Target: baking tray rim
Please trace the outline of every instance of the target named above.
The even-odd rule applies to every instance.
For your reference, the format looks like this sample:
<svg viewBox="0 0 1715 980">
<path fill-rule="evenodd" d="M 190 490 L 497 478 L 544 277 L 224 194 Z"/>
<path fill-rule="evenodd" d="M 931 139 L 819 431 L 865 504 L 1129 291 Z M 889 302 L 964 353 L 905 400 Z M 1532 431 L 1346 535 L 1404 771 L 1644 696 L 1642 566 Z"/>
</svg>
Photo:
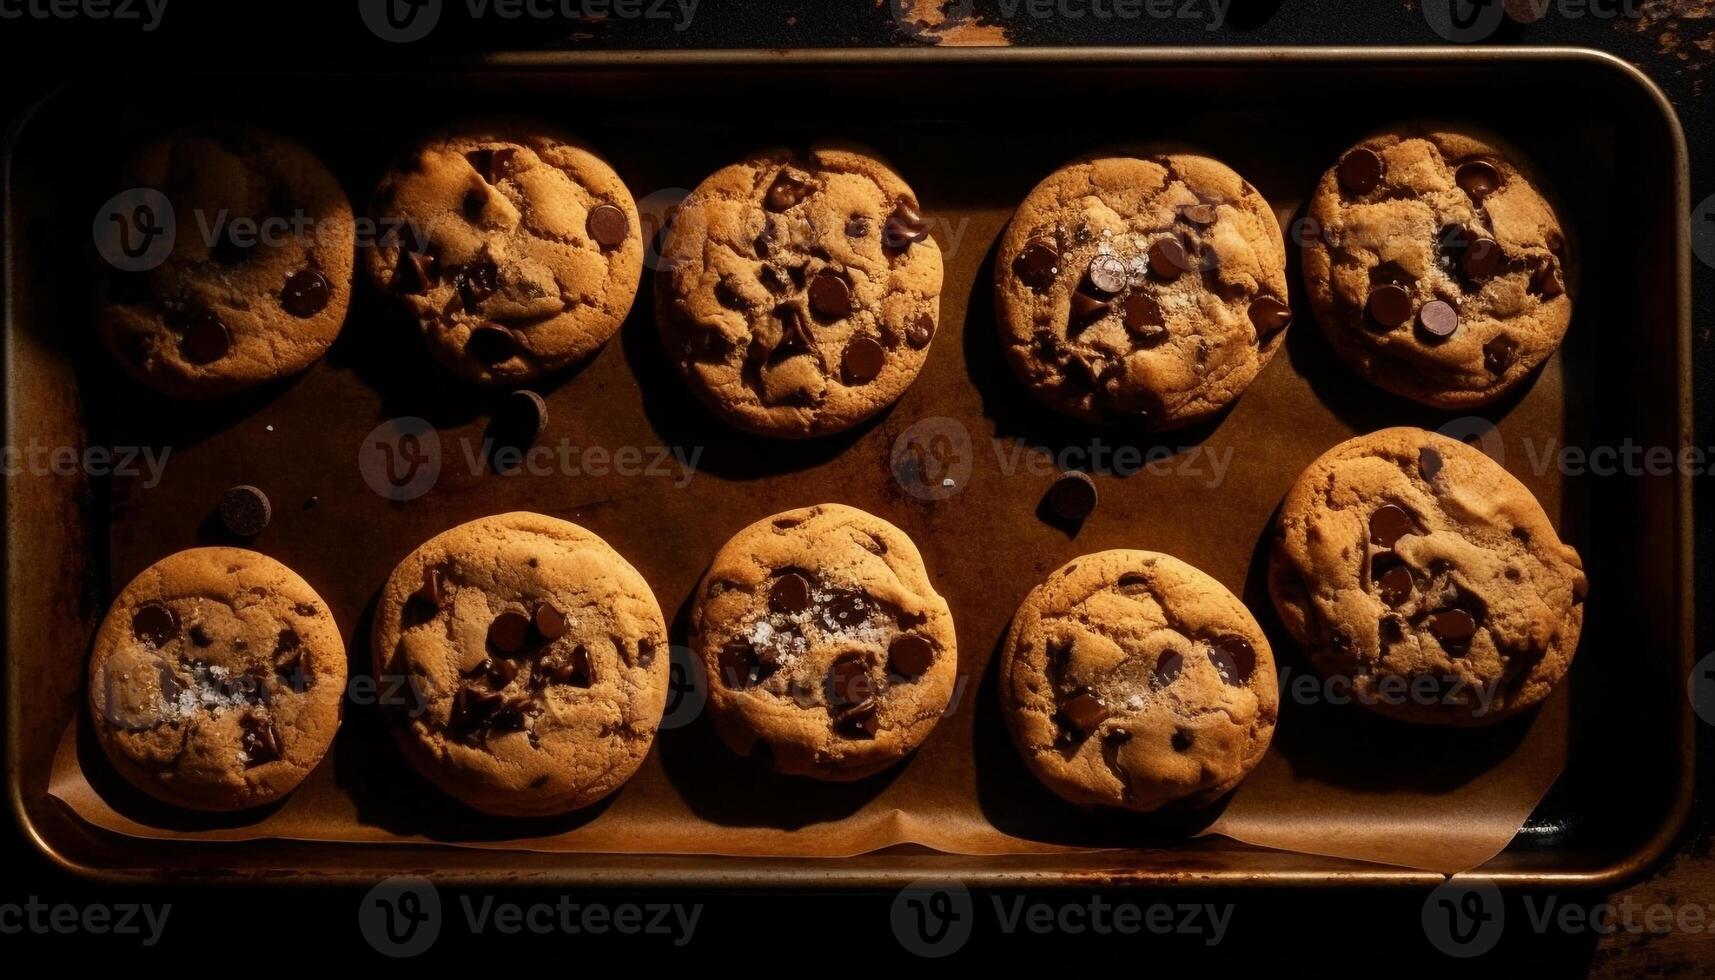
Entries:
<svg viewBox="0 0 1715 980">
<path fill-rule="evenodd" d="M 1690 447 L 1693 437 L 1690 256 L 1690 163 L 1683 127 L 1663 90 L 1638 67 L 1610 53 L 1583 47 L 1454 46 L 974 47 L 904 47 L 900 48 L 801 48 L 664 51 L 521 52 L 436 56 L 390 66 L 342 55 L 295 69 L 258 68 L 254 63 L 209 61 L 173 71 L 178 74 L 239 69 L 253 75 L 576 69 L 834 67 L 877 69 L 966 64 L 989 66 L 1133 66 L 1198 68 L 1312 63 L 1457 64 L 1464 62 L 1570 63 L 1611 71 L 1640 90 L 1659 115 L 1673 147 L 1671 195 L 1679 214 L 1669 248 L 1672 257 L 1677 448 Z M 524 875 L 491 870 L 414 870 L 444 883 L 469 885 L 544 884 L 634 888 L 664 887 L 754 888 L 803 887 L 894 888 L 924 877 L 926 868 L 854 868 L 844 862 L 764 860 L 788 866 L 777 872 L 755 868 L 756 858 L 698 858 L 698 863 L 729 864 L 731 869 L 564 868 Z M 1065 869 L 958 869 L 942 875 L 973 886 L 1034 888 L 1090 885 L 1241 887 L 1431 886 L 1446 879 L 1441 874 L 1377 865 L 1322 871 L 1248 871 L 1240 869 L 1182 872 L 1125 869 L 1097 872 Z M 60 869 L 85 880 L 113 884 L 158 881 L 344 885 L 373 882 L 388 875 L 363 869 L 287 874 L 237 868 L 178 873 L 171 869 L 131 870 L 84 864 L 55 845 L 31 813 L 22 786 L 16 660 L 5 656 L 7 805 L 28 843 Z M 1667 856 L 1688 818 L 1694 792 L 1695 732 L 1688 699 L 1676 699 L 1679 763 L 1672 801 L 1660 826 L 1632 852 L 1595 869 L 1474 871 L 1452 876 L 1461 881 L 1488 881 L 1503 887 L 1619 888 L 1639 879 Z M 1690 473 L 1675 473 L 1676 596 L 1679 674 L 1689 675 L 1694 645 L 1694 516 Z M 7 219 L 0 249 L 4 288 L 0 345 L 5 445 L 13 443 L 15 394 L 13 346 L 16 223 Z M 20 484 L 9 479 L 0 506 L 0 537 L 7 602 L 0 610 L 0 634 L 13 649 L 12 583 L 18 572 L 10 545 L 11 523 Z M 11 215 L 13 152 L 30 121 L 67 85 L 46 94 L 8 123 L 0 156 L 0 205 Z"/>
</svg>

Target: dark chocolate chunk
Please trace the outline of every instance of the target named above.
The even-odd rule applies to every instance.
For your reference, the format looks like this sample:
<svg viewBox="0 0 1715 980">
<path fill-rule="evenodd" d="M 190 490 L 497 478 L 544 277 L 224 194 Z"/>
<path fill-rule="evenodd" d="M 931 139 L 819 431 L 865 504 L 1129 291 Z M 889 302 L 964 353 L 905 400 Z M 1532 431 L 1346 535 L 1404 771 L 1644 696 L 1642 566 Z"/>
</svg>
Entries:
<svg viewBox="0 0 1715 980">
<path fill-rule="evenodd" d="M 926 240 L 930 233 L 930 223 L 912 201 L 902 199 L 898 202 L 886 221 L 883 234 L 883 244 L 890 249 L 902 249 Z"/>
<path fill-rule="evenodd" d="M 175 611 L 162 603 L 151 602 L 140 606 L 133 612 L 132 625 L 133 634 L 138 640 L 159 649 L 178 637 L 181 623 Z"/>
<path fill-rule="evenodd" d="M 1456 171 L 1455 176 L 1456 184 L 1475 201 L 1481 203 L 1482 198 L 1498 189 L 1502 179 L 1498 169 L 1488 161 L 1474 160 L 1463 164 Z"/>
<path fill-rule="evenodd" d="M 1152 670 L 1151 682 L 1154 688 L 1163 688 L 1171 684 L 1182 672 L 1184 661 L 1183 655 L 1176 651 L 1167 650 L 1160 655 Z"/>
<path fill-rule="evenodd" d="M 810 604 L 810 584 L 805 577 L 795 572 L 787 572 L 777 579 L 770 589 L 769 604 L 771 610 L 787 614 L 794 614 L 808 608 Z"/>
<path fill-rule="evenodd" d="M 1396 560 L 1374 579 L 1377 594 L 1389 607 L 1398 607 L 1410 597 L 1414 583 L 1409 568 Z"/>
<path fill-rule="evenodd" d="M 1436 339 L 1447 338 L 1457 331 L 1459 323 L 1458 313 L 1451 304 L 1441 300 L 1431 300 L 1423 305 L 1418 312 L 1417 323 L 1422 332 Z"/>
<path fill-rule="evenodd" d="M 1077 471 L 1066 471 L 1059 476 L 1049 491 L 1049 503 L 1055 513 L 1066 520 L 1081 521 L 1087 518 L 1095 509 L 1098 499 L 1097 488 L 1092 478 L 1085 473 Z"/>
<path fill-rule="evenodd" d="M 288 277 L 280 296 L 282 308 L 293 317 L 306 318 L 314 316 L 326 307 L 331 297 L 331 287 L 327 279 L 317 270 L 304 269 Z"/>
<path fill-rule="evenodd" d="M 271 505 L 269 499 L 259 488 L 249 485 L 237 485 L 224 492 L 219 504 L 219 511 L 222 522 L 231 533 L 240 537 L 253 537 L 261 533 L 271 520 Z"/>
<path fill-rule="evenodd" d="M 1012 273 L 1027 286 L 1036 291 L 1043 291 L 1052 286 L 1057 276 L 1060 256 L 1053 243 L 1045 239 L 1035 239 L 1026 244 L 1012 262 Z"/>
<path fill-rule="evenodd" d="M 889 647 L 889 668 L 896 675 L 907 678 L 916 678 L 927 672 L 933 662 L 934 652 L 932 644 L 925 638 L 917 634 L 905 633 L 895 638 Z"/>
<path fill-rule="evenodd" d="M 837 706 L 853 705 L 866 700 L 873 694 L 873 685 L 869 676 L 865 659 L 862 654 L 851 653 L 838 656 L 830 667 L 825 684 L 826 695 L 830 704 Z"/>
<path fill-rule="evenodd" d="M 873 738 L 879 729 L 879 704 L 873 697 L 839 713 L 834 719 L 836 731 L 849 738 Z"/>
<path fill-rule="evenodd" d="M 1153 342 L 1165 339 L 1167 332 L 1164 315 L 1157 301 L 1148 295 L 1134 292 L 1127 296 L 1122 303 L 1124 323 L 1129 333 L 1140 341 Z"/>
<path fill-rule="evenodd" d="M 778 175 L 765 194 L 765 206 L 769 211 L 780 212 L 785 211 L 801 202 L 811 194 L 814 188 L 809 184 L 783 169 Z"/>
<path fill-rule="evenodd" d="M 545 640 L 552 641 L 565 635 L 567 627 L 566 615 L 550 602 L 544 602 L 536 606 L 532 619 L 537 633 Z"/>
<path fill-rule="evenodd" d="M 467 344 L 467 351 L 480 363 L 491 366 L 505 361 L 514 356 L 516 352 L 516 343 L 510 331 L 495 324 L 482 324 L 473 330 Z"/>
<path fill-rule="evenodd" d="M 1458 608 L 1451 608 L 1436 613 L 1429 621 L 1429 630 L 1445 648 L 1451 650 L 1462 650 L 1467 648 L 1476 630 L 1476 621 L 1469 611 Z"/>
<path fill-rule="evenodd" d="M 1255 330 L 1259 343 L 1290 324 L 1292 316 L 1290 306 L 1274 296 L 1262 295 L 1253 300 L 1248 309 L 1249 318 Z"/>
<path fill-rule="evenodd" d="M 1207 638 L 1210 649 L 1210 658 L 1225 683 L 1234 686 L 1242 686 L 1248 683 L 1254 672 L 1256 664 L 1256 654 L 1251 644 L 1245 638 L 1232 634 L 1221 634 Z"/>
<path fill-rule="evenodd" d="M 1518 345 L 1516 341 L 1506 334 L 1500 334 L 1485 343 L 1483 349 L 1485 367 L 1490 373 L 1498 375 L 1503 374 L 1513 363 Z"/>
<path fill-rule="evenodd" d="M 242 732 L 241 745 L 246 757 L 246 769 L 280 759 L 282 755 L 282 743 L 271 718 L 258 718 L 252 714 L 246 714 L 239 719 Z"/>
<path fill-rule="evenodd" d="M 907 345 L 914 349 L 922 349 L 928 346 L 936 332 L 936 320 L 932 314 L 926 312 L 920 314 L 913 319 L 906 329 L 905 338 Z"/>
<path fill-rule="evenodd" d="M 530 617 L 521 611 L 509 609 L 501 612 L 491 623 L 487 635 L 487 642 L 494 649 L 504 654 L 512 654 L 523 650 L 528 640 L 532 625 Z"/>
<path fill-rule="evenodd" d="M 1168 237 L 1159 239 L 1150 245 L 1148 252 L 1149 267 L 1156 276 L 1169 281 L 1175 280 L 1182 274 L 1192 269 L 1192 264 L 1182 243 L 1177 238 Z"/>
<path fill-rule="evenodd" d="M 1427 481 L 1432 481 L 1440 471 L 1444 461 L 1436 449 L 1427 446 L 1420 449 L 1418 460 L 1418 471 L 1421 478 Z"/>
<path fill-rule="evenodd" d="M 823 271 L 814 276 L 809 283 L 807 293 L 808 302 L 813 312 L 822 317 L 836 320 L 849 316 L 853 309 L 851 290 L 847 282 L 840 276 L 831 272 Z"/>
<path fill-rule="evenodd" d="M 1366 310 L 1371 320 L 1384 327 L 1392 328 L 1404 323 L 1410 318 L 1412 311 L 1412 296 L 1403 286 L 1392 283 L 1385 283 L 1372 288 L 1367 299 Z"/>
<path fill-rule="evenodd" d="M 1461 270 L 1467 278 L 1478 281 L 1488 279 L 1499 273 L 1505 268 L 1506 260 L 1498 243 L 1490 237 L 1474 237 L 1469 240 L 1464 249 L 1460 263 Z"/>
<path fill-rule="evenodd" d="M 190 317 L 184 328 L 184 333 L 180 345 L 181 354 L 189 362 L 200 365 L 214 362 L 226 356 L 231 347 L 231 336 L 225 324 L 213 313 L 202 311 Z"/>
<path fill-rule="evenodd" d="M 1380 181 L 1384 171 L 1384 164 L 1381 157 L 1375 151 L 1361 147 L 1350 151 L 1342 157 L 1337 166 L 1338 183 L 1348 192 L 1354 194 L 1364 194 L 1373 189 Z"/>
<path fill-rule="evenodd" d="M 623 210 L 613 204 L 602 204 L 591 210 L 586 220 L 586 231 L 602 250 L 610 250 L 618 247 L 626 241 L 629 235 L 629 219 Z"/>
<path fill-rule="evenodd" d="M 1098 726 L 1109 717 L 1109 711 L 1097 695 L 1087 689 L 1083 689 L 1076 693 L 1061 706 L 1060 713 L 1063 718 L 1081 733 L 1087 735 L 1095 731 Z"/>
<path fill-rule="evenodd" d="M 1370 535 L 1370 541 L 1385 549 L 1392 549 L 1399 538 L 1405 535 L 1417 533 L 1416 525 L 1409 513 L 1397 505 L 1388 504 L 1379 508 L 1371 514 L 1368 524 Z"/>
<path fill-rule="evenodd" d="M 1095 321 L 1108 313 L 1111 308 L 1110 301 L 1091 294 L 1079 288 L 1071 293 L 1069 318 L 1072 323 L 1080 326 Z"/>
</svg>

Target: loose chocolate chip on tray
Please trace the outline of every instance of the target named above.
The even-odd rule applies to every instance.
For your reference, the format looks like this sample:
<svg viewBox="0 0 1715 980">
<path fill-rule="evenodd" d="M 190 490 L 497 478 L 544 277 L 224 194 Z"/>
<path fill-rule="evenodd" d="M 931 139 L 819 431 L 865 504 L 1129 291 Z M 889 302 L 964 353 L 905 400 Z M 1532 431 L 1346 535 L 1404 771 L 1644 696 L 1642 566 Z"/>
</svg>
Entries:
<svg viewBox="0 0 1715 980">
<path fill-rule="evenodd" d="M 1125 262 L 1115 255 L 1097 255 L 1089 264 L 1086 275 L 1086 281 L 1092 292 L 1099 295 L 1108 296 L 1116 295 L 1127 286 L 1129 271 Z"/>
<path fill-rule="evenodd" d="M 842 367 L 846 378 L 850 383 L 861 384 L 874 380 L 882 371 L 885 361 L 885 351 L 875 339 L 861 334 L 852 338 L 845 350 L 842 360 Z"/>
<path fill-rule="evenodd" d="M 1397 327 L 1407 321 L 1411 315 L 1412 303 L 1411 295 L 1403 286 L 1392 283 L 1385 283 L 1374 287 L 1370 292 L 1366 304 L 1366 310 L 1372 322 L 1387 328 Z"/>
<path fill-rule="evenodd" d="M 1097 488 L 1092 478 L 1083 472 L 1067 470 L 1058 477 L 1049 492 L 1049 503 L 1055 514 L 1069 521 L 1083 521 L 1095 510 L 1098 499 Z"/>
<path fill-rule="evenodd" d="M 232 534 L 242 537 L 254 537 L 266 528 L 271 518 L 271 505 L 269 499 L 259 488 L 249 485 L 237 485 L 224 492 L 219 504 L 219 511 L 222 522 Z"/>
<path fill-rule="evenodd" d="M 180 625 L 177 614 L 164 604 L 151 602 L 143 605 L 135 610 L 132 620 L 132 632 L 137 639 L 153 647 L 160 648 L 171 642 L 179 635 Z"/>
<path fill-rule="evenodd" d="M 547 405 L 542 396 L 534 391 L 520 389 L 509 394 L 501 404 L 493 419 L 492 432 L 497 446 L 524 448 L 530 446 L 544 429 L 548 418 Z"/>
<path fill-rule="evenodd" d="M 800 612 L 810 607 L 810 583 L 801 575 L 795 572 L 787 572 L 774 582 L 769 594 L 769 606 L 773 611 L 789 614 Z"/>
<path fill-rule="evenodd" d="M 1480 203 L 1482 198 L 1496 191 L 1501 183 L 1501 176 L 1497 168 L 1487 161 L 1473 160 L 1461 165 L 1455 173 L 1455 179 L 1458 186 L 1475 201 Z"/>
<path fill-rule="evenodd" d="M 838 275 L 824 270 L 811 278 L 807 289 L 808 302 L 813 312 L 827 319 L 840 319 L 850 315 L 853 309 L 850 286 Z"/>
<path fill-rule="evenodd" d="M 1013 260 L 1012 269 L 1015 276 L 1028 287 L 1038 291 L 1046 290 L 1053 284 L 1057 276 L 1060 257 L 1052 243 L 1038 238 L 1028 243 Z"/>
<path fill-rule="evenodd" d="M 1367 148 L 1357 148 L 1347 153 L 1337 164 L 1337 175 L 1339 184 L 1347 191 L 1354 194 L 1363 194 L 1373 189 L 1380 182 L 1384 169 L 1383 161 L 1377 153 Z"/>
<path fill-rule="evenodd" d="M 1430 300 L 1418 312 L 1418 325 L 1425 334 L 1438 339 L 1449 337 L 1457 331 L 1459 323 L 1457 312 L 1451 304 L 1441 300 Z"/>
<path fill-rule="evenodd" d="M 1369 523 L 1370 541 L 1384 549 L 1392 549 L 1399 538 L 1405 535 L 1417 533 L 1416 526 L 1409 513 L 1397 505 L 1388 504 L 1379 508 L 1370 515 Z"/>
<path fill-rule="evenodd" d="M 895 638 L 889 648 L 889 668 L 896 675 L 907 678 L 916 678 L 927 672 L 933 662 L 934 652 L 932 644 L 924 637 L 911 633 L 906 633 Z"/>
<path fill-rule="evenodd" d="M 629 234 L 629 221 L 624 211 L 618 207 L 610 204 L 603 204 L 590 211 L 586 221 L 586 230 L 592 239 L 604 250 L 616 248 L 625 242 Z"/>
<path fill-rule="evenodd" d="M 212 363 L 226 356 L 231 346 L 231 336 L 225 324 L 213 313 L 203 311 L 191 317 L 185 327 L 180 346 L 181 353 L 187 361 L 199 365 Z"/>
<path fill-rule="evenodd" d="M 487 636 L 488 644 L 500 653 L 508 654 L 520 652 L 526 645 L 532 625 L 531 618 L 521 611 L 509 609 L 503 611 L 491 622 Z"/>
<path fill-rule="evenodd" d="M 1292 316 L 1290 306 L 1276 297 L 1264 295 L 1254 299 L 1247 310 L 1259 343 L 1289 325 Z"/>
<path fill-rule="evenodd" d="M 319 271 L 306 269 L 296 273 L 287 279 L 280 298 L 283 310 L 295 317 L 308 319 L 325 308 L 330 298 L 330 283 Z"/>
</svg>

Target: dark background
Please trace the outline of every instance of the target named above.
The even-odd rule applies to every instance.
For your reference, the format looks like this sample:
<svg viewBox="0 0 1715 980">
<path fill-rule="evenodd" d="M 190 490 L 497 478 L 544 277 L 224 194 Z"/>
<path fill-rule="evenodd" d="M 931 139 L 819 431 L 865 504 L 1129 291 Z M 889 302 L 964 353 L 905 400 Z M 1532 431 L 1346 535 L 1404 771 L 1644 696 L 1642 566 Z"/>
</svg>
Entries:
<svg viewBox="0 0 1715 980">
<path fill-rule="evenodd" d="M 703 901 L 695 942 L 679 950 L 654 937 L 467 936 L 454 905 L 458 892 L 443 888 L 444 928 L 431 953 L 407 964 L 413 970 L 457 961 L 508 973 L 540 963 L 605 970 L 694 964 L 723 971 L 871 973 L 991 962 L 1084 972 L 1112 965 L 1138 972 L 1186 969 L 1387 973 L 1696 976 L 1715 974 L 1715 939 L 1695 934 L 1542 935 L 1510 927 L 1497 950 L 1475 961 L 1448 960 L 1423 937 L 1420 893 L 1111 894 L 1108 901 L 1237 903 L 1226 942 L 1210 950 L 1196 937 L 1001 934 L 992 915 L 978 914 L 976 932 L 953 961 L 916 960 L 897 946 L 887 921 L 892 894 L 675 893 L 574 895 L 573 901 Z M 145 34 L 135 22 L 23 17 L 0 20 L 0 114 L 9 119 L 62 82 L 141 72 L 183 60 L 237 60 L 313 70 L 319 58 L 358 53 L 380 64 L 429 54 L 481 50 L 885 46 L 984 41 L 1025 45 L 1436 45 L 1445 43 L 1413 0 L 1235 0 L 1223 26 L 1209 31 L 1206 20 L 995 17 L 1005 0 L 953 2 L 953 11 L 974 10 L 975 18 L 928 32 L 901 25 L 890 0 L 702 0 L 688 28 L 652 18 L 484 19 L 471 23 L 462 0 L 448 0 L 440 23 L 427 39 L 406 45 L 383 42 L 363 27 L 355 0 L 268 2 L 264 0 L 169 0 L 159 27 Z M 174 909 L 160 946 L 143 950 L 135 939 L 82 935 L 0 935 L 10 963 L 21 953 L 125 961 L 142 970 L 239 970 L 387 962 L 368 948 L 357 929 L 358 889 L 113 887 L 92 885 L 59 872 L 28 846 L 8 815 L 0 855 L 0 903 L 170 902 Z M 1715 80 L 1715 3 L 1707 0 L 1577 0 L 1528 25 L 1507 20 L 1484 44 L 1593 46 L 1636 63 L 1666 91 L 1680 115 L 1692 153 L 1692 206 L 1715 191 L 1709 153 Z M 1653 875 L 1613 899 L 1715 906 L 1708 766 L 1715 735 L 1702 726 L 1699 803 L 1679 848 Z M 1715 307 L 1715 269 L 1693 260 L 1698 432 L 1709 432 L 1709 311 Z M 1709 555 L 1708 479 L 1696 484 L 1700 566 Z M 1698 652 L 1711 650 L 1707 597 L 1699 599 Z M 1451 98 L 1506 99 L 1506 91 L 1450 93 Z M 502 900 L 553 901 L 556 895 L 501 895 Z M 0 12 L 18 11 L 30 0 L 0 0 Z M 1052 902 L 1088 900 L 1068 893 L 1035 896 Z M 815 111 L 793 105 L 788 94 L 771 111 Z M 1526 918 L 1516 898 L 1507 907 L 1510 922 Z"/>
</svg>

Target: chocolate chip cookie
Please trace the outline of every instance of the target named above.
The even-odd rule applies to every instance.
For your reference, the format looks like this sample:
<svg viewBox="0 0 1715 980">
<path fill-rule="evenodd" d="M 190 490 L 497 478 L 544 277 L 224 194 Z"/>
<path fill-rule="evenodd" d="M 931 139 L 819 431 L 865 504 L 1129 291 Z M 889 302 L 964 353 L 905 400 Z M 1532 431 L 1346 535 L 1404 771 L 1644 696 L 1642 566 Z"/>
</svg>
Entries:
<svg viewBox="0 0 1715 980">
<path fill-rule="evenodd" d="M 1347 151 L 1321 179 L 1308 204 L 1301 239 L 1305 285 L 1322 329 L 1339 355 L 1364 378 L 1389 391 L 1436 407 L 1457 408 L 1489 403 L 1524 381 L 1559 346 L 1572 317 L 1574 284 L 1567 237 L 1555 212 L 1516 151 L 1491 138 L 1444 130 L 1405 127 L 1369 138 Z"/>
<path fill-rule="evenodd" d="M 1259 192 L 1222 163 L 1199 155 L 1171 154 L 1144 158 L 1110 157 L 1077 161 L 1043 179 L 1020 206 L 1001 239 L 995 266 L 997 320 L 1007 361 L 1035 397 L 1059 412 L 1086 421 L 1124 423 L 1160 432 L 1206 419 L 1239 396 L 1280 348 L 1290 320 L 1283 241 L 1277 219 Z"/>
<path fill-rule="evenodd" d="M 844 505 L 826 504 L 777 514 L 741 530 L 721 549 L 699 587 L 691 617 L 690 644 L 708 669 L 710 712 L 717 732 L 737 754 L 764 759 L 775 771 L 830 780 L 855 780 L 890 767 L 924 741 L 950 703 L 957 671 L 956 637 L 947 604 L 934 590 L 917 548 L 903 532 L 880 518 Z"/>
<path fill-rule="evenodd" d="M 667 353 L 699 397 L 733 425 L 764 435 L 805 438 L 844 430 L 887 408 L 908 388 L 925 362 L 937 325 L 944 267 L 928 221 L 911 189 L 881 161 L 855 150 L 819 147 L 803 155 L 772 151 L 721 169 L 704 180 L 677 209 L 664 239 L 662 273 L 656 277 L 658 324 Z"/>
<path fill-rule="evenodd" d="M 196 398 L 225 394 L 302 371 L 320 358 L 341 330 L 351 295 L 356 230 L 350 204 L 334 176 L 307 150 L 289 139 L 254 127 L 232 124 L 210 124 L 178 130 L 146 147 L 126 169 L 126 187 L 152 189 L 170 204 L 171 218 L 148 205 L 113 220 L 143 222 L 150 230 L 124 229 L 119 244 L 140 248 L 155 234 L 172 233 L 172 248 L 158 266 L 142 271 L 110 270 L 99 293 L 96 321 L 101 338 L 129 373 L 175 398 Z"/>
<path fill-rule="evenodd" d="M 1277 722 L 1278 698 L 1272 654 L 1263 632 L 1241 601 L 1210 576 L 1170 556 L 1145 551 L 1113 550 L 1075 558 L 1030 592 L 1017 612 L 1004 645 L 1000 684 L 1003 707 L 1015 742 L 1029 768 L 1052 790 L 1072 803 L 1109 805 L 1147 813 L 1175 803 L 1192 808 L 1213 801 L 1234 788 L 1265 754 Z"/>
<path fill-rule="evenodd" d="M 577 525 L 539 514 L 515 512 L 472 521 L 439 534 L 408 555 L 391 574 L 378 602 L 373 633 L 374 668 L 381 691 L 407 692 L 390 702 L 398 740 L 411 764 L 442 789 L 478 810 L 511 817 L 555 815 L 586 807 L 611 794 L 630 778 L 648 753 L 664 709 L 669 673 L 666 627 L 654 595 L 640 574 L 600 538 Z"/>
<path fill-rule="evenodd" d="M 465 128 L 429 139 L 413 148 L 381 182 L 371 203 L 381 240 L 368 254 L 369 274 L 380 289 L 393 295 L 416 319 L 434 356 L 455 373 L 476 383 L 521 383 L 589 357 L 617 330 L 632 306 L 642 273 L 643 242 L 633 196 L 610 166 L 586 147 L 539 124 L 520 121 Z"/>
<path fill-rule="evenodd" d="M 167 803 L 204 811 L 232 811 L 269 803 L 292 791 L 324 756 L 338 728 L 347 673 L 345 647 L 327 605 L 303 579 L 279 562 L 250 550 L 208 546 L 179 552 L 145 569 L 118 594 L 96 635 L 89 671 L 89 701 L 95 732 L 118 772 L 137 788 Z"/>
<path fill-rule="evenodd" d="M 1384 714 L 1409 721 L 1458 725 L 1486 725 L 1512 716 L 1544 700 L 1566 671 L 1579 640 L 1587 583 L 1578 553 L 1560 541 L 1545 512 L 1527 489 L 1490 458 L 1471 446 L 1424 430 L 1400 426 L 1342 442 L 1312 463 L 1291 489 L 1280 511 L 1269 575 L 1270 592 L 1281 619 L 1321 672 L 1350 689 L 1353 699 Z"/>
</svg>

